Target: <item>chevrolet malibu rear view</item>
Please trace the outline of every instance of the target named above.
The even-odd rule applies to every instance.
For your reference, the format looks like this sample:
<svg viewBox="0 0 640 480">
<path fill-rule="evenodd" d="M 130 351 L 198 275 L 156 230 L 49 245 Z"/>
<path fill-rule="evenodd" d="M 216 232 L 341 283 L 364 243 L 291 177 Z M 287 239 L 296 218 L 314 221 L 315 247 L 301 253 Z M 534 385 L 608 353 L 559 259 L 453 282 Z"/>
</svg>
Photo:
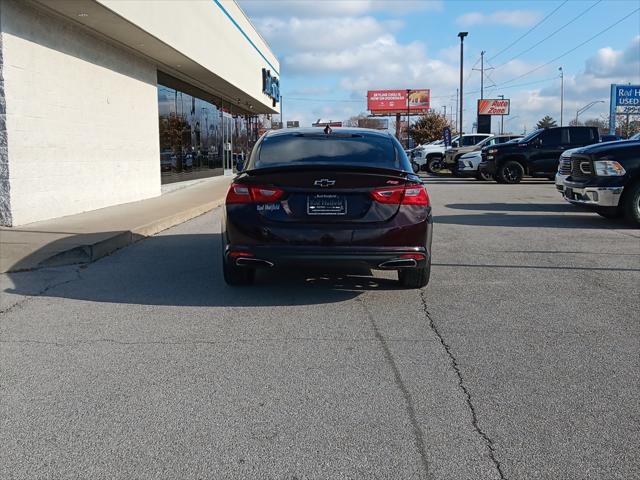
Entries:
<svg viewBox="0 0 640 480">
<path fill-rule="evenodd" d="M 256 268 L 292 267 L 366 267 L 383 270 L 397 270 L 400 283 L 407 288 L 421 288 L 429 282 L 431 259 L 432 218 L 429 196 L 422 182 L 413 172 L 409 161 L 399 142 L 388 133 L 364 129 L 340 129 L 323 131 L 319 129 L 288 129 L 268 132 L 256 144 L 244 168 L 233 181 L 226 198 L 222 229 L 224 278 L 229 285 L 244 285 L 253 283 Z"/>
</svg>

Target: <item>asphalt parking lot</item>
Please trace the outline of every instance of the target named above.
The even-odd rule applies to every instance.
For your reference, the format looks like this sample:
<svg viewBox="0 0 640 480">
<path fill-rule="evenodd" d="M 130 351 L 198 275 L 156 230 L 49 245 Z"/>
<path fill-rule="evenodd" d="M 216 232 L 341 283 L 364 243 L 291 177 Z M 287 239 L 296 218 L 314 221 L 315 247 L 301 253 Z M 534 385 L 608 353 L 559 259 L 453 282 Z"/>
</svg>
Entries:
<svg viewBox="0 0 640 480">
<path fill-rule="evenodd" d="M 640 231 L 564 204 L 552 182 L 531 180 L 515 186 L 447 178 L 427 178 L 435 217 L 432 282 L 422 291 L 400 290 L 391 272 L 261 272 L 254 287 L 231 289 L 223 284 L 220 268 L 219 209 L 120 251 L 93 264 L 4 275 L 0 327 L 0 478 L 306 478 L 554 479 L 640 479 L 640 337 Z"/>
</svg>

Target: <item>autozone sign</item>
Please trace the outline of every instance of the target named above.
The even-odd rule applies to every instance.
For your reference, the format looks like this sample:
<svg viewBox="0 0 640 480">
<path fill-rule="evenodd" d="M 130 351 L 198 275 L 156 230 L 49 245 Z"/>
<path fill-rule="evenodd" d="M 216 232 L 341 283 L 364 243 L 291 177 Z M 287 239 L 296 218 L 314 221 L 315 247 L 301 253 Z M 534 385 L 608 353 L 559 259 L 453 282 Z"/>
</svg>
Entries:
<svg viewBox="0 0 640 480">
<path fill-rule="evenodd" d="M 478 102 L 478 115 L 509 115 L 510 109 L 510 99 L 479 99 Z"/>
</svg>

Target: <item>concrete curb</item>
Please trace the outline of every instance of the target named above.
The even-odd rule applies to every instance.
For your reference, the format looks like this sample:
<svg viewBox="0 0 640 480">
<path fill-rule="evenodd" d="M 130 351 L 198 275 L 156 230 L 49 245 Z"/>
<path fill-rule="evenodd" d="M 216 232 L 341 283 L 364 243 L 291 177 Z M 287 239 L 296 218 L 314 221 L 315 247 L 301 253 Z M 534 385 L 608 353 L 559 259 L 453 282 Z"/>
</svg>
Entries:
<svg viewBox="0 0 640 480">
<path fill-rule="evenodd" d="M 109 237 L 92 244 L 80 245 L 64 251 L 59 252 L 44 260 L 34 267 L 25 269 L 9 269 L 7 273 L 41 268 L 90 263 L 110 254 L 120 249 L 206 213 L 224 204 L 224 198 L 204 203 L 169 216 L 158 219 L 127 231 L 118 232 Z"/>
</svg>

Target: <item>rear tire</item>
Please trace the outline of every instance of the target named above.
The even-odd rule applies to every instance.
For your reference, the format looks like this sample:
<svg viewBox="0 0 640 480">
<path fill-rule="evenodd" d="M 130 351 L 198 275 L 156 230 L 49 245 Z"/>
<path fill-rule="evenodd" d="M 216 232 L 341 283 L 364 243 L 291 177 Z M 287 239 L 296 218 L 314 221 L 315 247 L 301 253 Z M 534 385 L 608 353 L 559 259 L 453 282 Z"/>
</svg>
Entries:
<svg viewBox="0 0 640 480">
<path fill-rule="evenodd" d="M 640 182 L 636 182 L 636 183 L 628 187 L 628 190 L 624 192 L 623 199 L 623 204 L 622 206 L 625 218 L 630 224 L 640 225 Z"/>
<path fill-rule="evenodd" d="M 255 277 L 255 270 L 250 268 L 243 268 L 230 264 L 223 259 L 223 276 L 226 283 L 231 286 L 244 286 L 253 284 Z"/>
<path fill-rule="evenodd" d="M 431 263 L 430 259 L 424 267 L 398 270 L 398 279 L 401 286 L 405 288 L 416 289 L 424 287 L 429 284 Z"/>
<path fill-rule="evenodd" d="M 497 183 L 515 184 L 520 183 L 525 173 L 524 168 L 519 162 L 511 160 L 513 161 L 506 161 L 503 165 L 499 167 L 495 178 L 501 180 Z"/>
</svg>

